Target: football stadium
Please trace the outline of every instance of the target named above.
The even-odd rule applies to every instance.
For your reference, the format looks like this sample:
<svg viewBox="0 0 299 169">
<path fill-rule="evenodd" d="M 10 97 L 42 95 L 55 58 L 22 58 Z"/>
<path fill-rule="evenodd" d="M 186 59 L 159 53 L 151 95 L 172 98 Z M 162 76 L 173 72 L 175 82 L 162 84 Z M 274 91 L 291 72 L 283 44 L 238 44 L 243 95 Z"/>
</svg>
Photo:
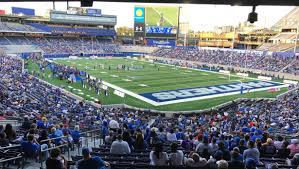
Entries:
<svg viewBox="0 0 299 169">
<path fill-rule="evenodd" d="M 278 6 L 281 2 L 259 2 L 260 4 L 244 2 L 240 6 L 187 4 L 178 2 L 168 4 L 152 3 L 94 2 L 89 0 L 78 2 L 11 2 L 0 2 L 0 158 L 1 168 L 50 169 L 165 169 L 299 169 L 299 8 L 296 2 L 285 2 L 286 6 Z M 267 19 L 263 24 L 258 20 L 257 12 Z M 206 21 L 207 11 L 217 13 Z M 240 16 L 248 15 L 248 21 Z M 109 10 L 113 7 L 120 10 Z"/>
</svg>

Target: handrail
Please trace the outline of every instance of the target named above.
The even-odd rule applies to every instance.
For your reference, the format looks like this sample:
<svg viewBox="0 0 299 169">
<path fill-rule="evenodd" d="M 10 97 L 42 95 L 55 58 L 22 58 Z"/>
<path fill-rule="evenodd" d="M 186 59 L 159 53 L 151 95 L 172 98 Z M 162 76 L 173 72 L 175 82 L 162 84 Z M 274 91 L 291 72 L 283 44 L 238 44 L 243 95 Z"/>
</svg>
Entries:
<svg viewBox="0 0 299 169">
<path fill-rule="evenodd" d="M 0 163 L 4 163 L 5 162 L 14 160 L 19 159 L 23 159 L 23 154 L 20 150 L 20 154 L 22 155 L 18 156 L 5 159 L 0 159 Z M 20 147 L 21 149 L 21 144 L 16 145 L 8 146 L 4 147 L 0 147 L 0 151 L 1 150 L 13 148 Z M 20 165 L 23 165 L 23 161 L 22 164 Z"/>
<path fill-rule="evenodd" d="M 52 147 L 47 147 L 49 148 L 45 149 L 42 150 L 42 147 L 40 146 L 39 157 L 40 155 L 40 168 L 43 168 L 43 161 L 41 160 L 42 158 L 42 153 L 45 152 L 52 150 L 56 148 L 65 147 L 67 147 L 68 159 L 70 159 L 70 146 L 69 137 L 67 136 L 59 136 L 61 137 L 51 138 L 50 138 L 43 140 L 40 141 L 40 145 L 44 144 L 49 141 L 54 141 L 58 139 L 62 139 L 65 138 L 67 139 L 66 142 L 60 145 Z M 83 138 L 85 138 L 85 143 L 87 146 L 88 148 L 88 138 L 91 138 L 91 142 L 93 140 L 95 147 L 95 139 L 101 135 L 99 134 L 94 133 L 102 130 L 100 129 L 92 129 L 94 130 L 85 131 L 80 133 L 79 145 L 83 142 Z M 81 148 L 78 145 L 78 155 L 79 153 L 79 148 Z M 87 135 L 90 133 L 92 135 Z"/>
<path fill-rule="evenodd" d="M 18 145 L 12 145 L 4 147 L 0 147 L 0 150 L 12 148 L 19 147 L 21 147 L 21 144 L 16 144 Z"/>
</svg>

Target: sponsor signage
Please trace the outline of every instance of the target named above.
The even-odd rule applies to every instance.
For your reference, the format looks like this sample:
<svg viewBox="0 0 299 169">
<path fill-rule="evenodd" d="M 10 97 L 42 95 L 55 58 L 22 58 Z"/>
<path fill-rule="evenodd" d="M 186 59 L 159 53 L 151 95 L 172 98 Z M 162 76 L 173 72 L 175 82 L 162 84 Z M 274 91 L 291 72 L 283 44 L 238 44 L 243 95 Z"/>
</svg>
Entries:
<svg viewBox="0 0 299 169">
<path fill-rule="evenodd" d="M 145 8 L 141 7 L 135 7 L 134 12 L 134 20 L 135 24 L 136 22 L 143 23 L 145 22 Z"/>
<path fill-rule="evenodd" d="M 147 27 L 146 29 L 146 33 L 151 33 L 166 34 L 176 34 L 177 32 L 175 28 L 171 27 Z"/>
</svg>

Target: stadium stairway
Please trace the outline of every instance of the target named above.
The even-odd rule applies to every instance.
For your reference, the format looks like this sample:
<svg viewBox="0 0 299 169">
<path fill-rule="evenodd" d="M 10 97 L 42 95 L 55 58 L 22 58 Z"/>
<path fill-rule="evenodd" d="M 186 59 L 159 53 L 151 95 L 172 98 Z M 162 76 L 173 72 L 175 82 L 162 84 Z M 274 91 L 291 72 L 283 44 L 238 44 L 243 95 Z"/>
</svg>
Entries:
<svg viewBox="0 0 299 169">
<path fill-rule="evenodd" d="M 291 66 L 295 64 L 296 64 L 297 60 L 295 57 L 294 60 L 282 69 L 278 72 L 282 72 Z"/>
</svg>

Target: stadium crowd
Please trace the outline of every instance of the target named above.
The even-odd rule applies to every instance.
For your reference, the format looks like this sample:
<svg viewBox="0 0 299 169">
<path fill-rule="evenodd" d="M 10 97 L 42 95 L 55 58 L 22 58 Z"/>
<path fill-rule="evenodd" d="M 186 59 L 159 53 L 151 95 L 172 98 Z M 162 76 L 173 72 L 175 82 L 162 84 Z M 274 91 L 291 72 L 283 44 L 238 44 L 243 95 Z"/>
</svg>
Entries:
<svg viewBox="0 0 299 169">
<path fill-rule="evenodd" d="M 110 39 L 83 38 L 51 37 L 17 37 L 9 36 L 5 37 L 1 36 L 0 39 L 0 44 L 3 45 L 34 45 L 40 47 L 45 54 L 75 54 L 77 55 L 81 53 L 87 53 L 92 54 L 92 53 L 96 54 L 101 53 L 99 54 L 106 53 L 118 53 L 119 49 L 118 45 L 112 43 Z"/>
<path fill-rule="evenodd" d="M 200 50 L 196 48 L 195 49 L 177 48 L 161 48 L 152 54 L 157 57 L 161 57 L 181 60 L 194 61 L 202 62 L 210 64 L 226 65 L 235 67 L 239 67 L 253 69 L 257 69 L 262 70 L 279 72 L 280 71 L 290 64 L 297 65 L 293 63 L 295 59 L 294 57 L 282 57 L 279 55 L 269 55 L 265 53 L 248 52 L 242 53 L 234 51 L 224 50 Z M 291 73 L 296 73 L 291 70 L 284 72 Z"/>
<path fill-rule="evenodd" d="M 9 124 L 4 127 L 0 125 L 0 146 L 6 146 L 10 144 L 21 144 L 24 155 L 36 157 L 39 151 L 68 142 L 74 144 L 78 142 L 84 130 L 100 129 L 104 144 L 91 150 L 87 148 L 82 148 L 82 156 L 73 157 L 79 169 L 87 168 L 94 169 L 90 166 L 101 167 L 123 165 L 120 161 L 127 161 L 126 165 L 138 167 L 137 162 L 141 161 L 152 166 L 163 166 L 168 165 L 173 168 L 184 166 L 202 168 L 241 168 L 252 169 L 258 166 L 267 167 L 283 167 L 287 166 L 295 168 L 299 165 L 299 144 L 298 140 L 299 118 L 299 90 L 295 89 L 284 96 L 275 100 L 246 101 L 236 102 L 226 107 L 208 113 L 183 115 L 178 113 L 173 118 L 165 117 L 161 114 L 118 108 L 97 107 L 83 101 L 78 101 L 72 97 L 65 94 L 61 90 L 43 82 L 26 72 L 22 72 L 22 62 L 17 58 L 6 57 L 2 56 L 0 60 L 0 119 L 18 119 L 24 122 L 20 130 L 16 131 Z M 50 154 L 46 152 L 40 157 L 47 158 L 46 164 L 48 169 L 65 167 L 63 157 L 59 149 L 53 149 Z M 49 138 L 54 138 L 54 140 L 44 142 Z"/>
</svg>

